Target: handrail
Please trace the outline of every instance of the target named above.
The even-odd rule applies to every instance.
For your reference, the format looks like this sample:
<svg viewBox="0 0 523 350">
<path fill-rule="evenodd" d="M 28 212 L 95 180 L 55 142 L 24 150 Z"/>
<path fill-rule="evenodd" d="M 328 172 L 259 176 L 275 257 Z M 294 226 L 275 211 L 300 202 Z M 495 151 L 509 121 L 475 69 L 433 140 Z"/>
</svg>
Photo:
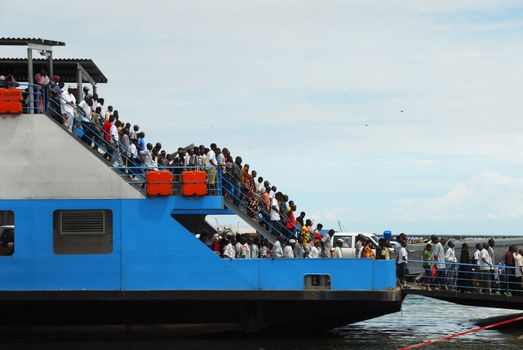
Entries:
<svg viewBox="0 0 523 350">
<path fill-rule="evenodd" d="M 284 228 L 283 232 L 272 224 L 271 221 L 266 219 L 269 215 L 263 215 L 259 216 L 259 213 L 268 214 L 268 212 L 260 209 L 258 206 L 258 211 L 256 211 L 254 216 L 259 218 L 262 222 L 270 228 L 269 232 L 274 235 L 273 232 L 278 233 L 277 237 L 283 237 L 288 240 L 295 237 L 295 233 L 291 231 L 284 225 L 278 225 Z M 240 204 L 240 205 L 236 205 L 233 200 L 233 204 L 241 210 L 241 202 L 242 204 L 241 195 L 241 191 L 243 187 L 248 190 L 240 181 L 240 186 L 239 190 L 240 194 L 240 197 L 236 196 L 232 188 L 236 188 L 236 184 L 223 176 L 221 180 L 229 186 L 223 186 L 223 192 L 230 196 Z M 251 209 L 246 205 L 247 210 L 251 210 Z M 288 235 L 284 234 L 287 230 Z M 252 217 L 251 220 L 255 220 Z"/>
<path fill-rule="evenodd" d="M 270 210 L 268 211 L 264 209 L 265 202 L 261 196 L 259 194 L 252 190 L 248 188 L 239 180 L 240 184 L 240 189 L 247 191 L 247 193 L 252 194 L 253 194 L 258 202 L 262 204 L 258 206 L 258 213 L 262 213 L 267 215 L 268 217 L 270 214 Z M 294 236 L 294 232 L 285 226 L 286 222 L 285 223 L 282 219 L 284 229 L 286 230 L 289 235 Z M 232 179 L 234 177 L 230 172 L 226 172 L 231 178 Z M 228 181 L 228 184 L 232 184 L 231 183 L 227 178 L 226 181 Z"/>
<path fill-rule="evenodd" d="M 521 285 L 521 281 L 517 281 L 515 277 L 518 269 L 523 272 L 523 267 L 518 267 L 492 264 L 485 269 L 485 267 L 477 264 L 427 260 L 420 260 L 408 259 L 408 266 L 410 275 L 414 271 L 417 276 L 414 281 L 430 288 L 438 287 L 449 290 L 470 292 L 508 293 L 520 294 L 523 295 L 523 289 Z M 444 265 L 445 269 L 440 269 L 441 275 L 432 276 L 432 271 L 433 265 Z M 422 266 L 429 264 L 430 268 Z M 413 263 L 421 266 L 412 266 Z"/>
</svg>

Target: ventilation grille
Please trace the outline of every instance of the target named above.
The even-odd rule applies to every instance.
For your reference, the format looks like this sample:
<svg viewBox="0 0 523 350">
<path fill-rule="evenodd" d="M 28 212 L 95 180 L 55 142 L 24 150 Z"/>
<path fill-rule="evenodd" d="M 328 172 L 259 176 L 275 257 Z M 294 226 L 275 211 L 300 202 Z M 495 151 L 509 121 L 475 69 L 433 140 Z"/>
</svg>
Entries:
<svg viewBox="0 0 523 350">
<path fill-rule="evenodd" d="M 60 234 L 105 234 L 105 210 L 68 210 L 60 212 Z"/>
</svg>

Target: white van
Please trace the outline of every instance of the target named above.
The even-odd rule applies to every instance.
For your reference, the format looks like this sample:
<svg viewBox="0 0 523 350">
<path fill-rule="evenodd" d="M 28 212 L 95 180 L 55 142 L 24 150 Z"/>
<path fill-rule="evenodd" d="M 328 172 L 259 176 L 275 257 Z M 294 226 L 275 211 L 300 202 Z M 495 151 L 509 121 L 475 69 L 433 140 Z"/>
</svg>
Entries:
<svg viewBox="0 0 523 350">
<path fill-rule="evenodd" d="M 357 254 L 355 246 L 356 242 L 356 236 L 361 235 L 370 239 L 372 243 L 374 252 L 378 245 L 379 237 L 372 233 L 354 232 L 336 232 L 333 236 L 333 245 L 339 239 L 341 239 L 343 243 L 342 249 L 342 256 L 345 258 L 353 258 L 357 257 Z M 391 254 L 395 252 L 395 248 L 388 248 Z M 394 245 L 391 246 L 394 247 Z"/>
</svg>

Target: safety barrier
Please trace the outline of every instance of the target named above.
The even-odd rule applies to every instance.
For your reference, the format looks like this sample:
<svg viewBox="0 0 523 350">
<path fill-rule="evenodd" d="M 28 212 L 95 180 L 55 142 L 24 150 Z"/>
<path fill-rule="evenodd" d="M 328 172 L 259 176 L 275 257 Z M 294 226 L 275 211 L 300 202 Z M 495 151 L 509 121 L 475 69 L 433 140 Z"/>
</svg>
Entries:
<svg viewBox="0 0 523 350">
<path fill-rule="evenodd" d="M 409 278 L 407 278 L 407 282 L 416 283 L 421 289 L 441 289 L 472 293 L 497 293 L 523 295 L 523 267 L 506 266 L 499 264 L 483 265 L 464 263 L 460 263 L 414 260 L 408 260 L 408 266 Z"/>
<path fill-rule="evenodd" d="M 22 99 L 23 101 L 22 91 L 18 89 L 12 89 L 0 88 L 0 114 L 22 114 Z"/>
</svg>

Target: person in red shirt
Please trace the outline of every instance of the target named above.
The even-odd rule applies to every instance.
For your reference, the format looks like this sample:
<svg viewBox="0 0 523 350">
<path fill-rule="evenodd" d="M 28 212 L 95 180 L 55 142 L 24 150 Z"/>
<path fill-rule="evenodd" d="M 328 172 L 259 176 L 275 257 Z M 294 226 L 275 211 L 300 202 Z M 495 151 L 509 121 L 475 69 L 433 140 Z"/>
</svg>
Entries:
<svg viewBox="0 0 523 350">
<path fill-rule="evenodd" d="M 211 245 L 211 249 L 219 256 L 221 255 L 221 247 L 219 243 L 219 241 L 221 238 L 221 236 L 217 233 L 213 235 L 213 237 Z"/>
<path fill-rule="evenodd" d="M 104 122 L 103 127 L 103 132 L 104 138 L 106 142 L 106 152 L 105 157 L 109 160 L 111 160 L 112 153 L 111 142 L 110 130 L 112 126 L 112 122 L 114 122 L 114 117 L 112 114 L 109 119 Z"/>
</svg>

